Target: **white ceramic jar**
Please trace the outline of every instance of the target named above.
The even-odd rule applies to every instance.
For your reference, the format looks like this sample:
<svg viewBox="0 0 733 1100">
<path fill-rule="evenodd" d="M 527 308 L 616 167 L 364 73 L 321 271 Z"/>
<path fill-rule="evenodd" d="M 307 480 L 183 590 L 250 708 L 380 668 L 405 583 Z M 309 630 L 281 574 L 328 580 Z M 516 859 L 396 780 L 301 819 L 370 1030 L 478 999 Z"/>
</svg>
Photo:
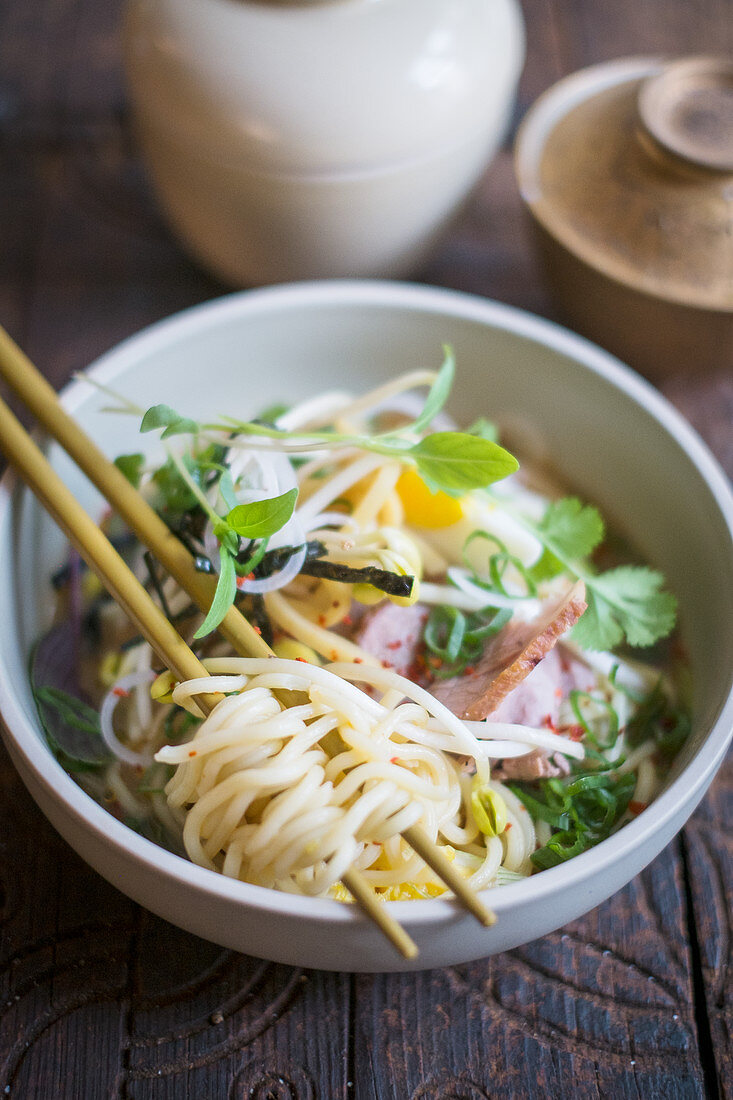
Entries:
<svg viewBox="0 0 733 1100">
<path fill-rule="evenodd" d="M 139 135 L 162 206 L 172 225 L 194 256 L 227 282 L 244 285 L 323 276 L 399 276 L 415 272 L 488 163 L 505 132 L 524 55 L 523 25 L 518 0 L 301 0 L 297 4 L 244 0 L 129 0 L 126 21 L 126 65 Z"/>
</svg>

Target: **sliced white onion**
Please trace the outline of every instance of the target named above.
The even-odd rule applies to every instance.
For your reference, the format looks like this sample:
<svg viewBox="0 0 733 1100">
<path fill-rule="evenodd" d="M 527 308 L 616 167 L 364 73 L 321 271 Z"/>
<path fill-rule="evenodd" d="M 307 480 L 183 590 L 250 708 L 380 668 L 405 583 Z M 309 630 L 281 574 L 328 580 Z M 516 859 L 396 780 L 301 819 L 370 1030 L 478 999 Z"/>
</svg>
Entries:
<svg viewBox="0 0 733 1100">
<path fill-rule="evenodd" d="M 299 574 L 306 557 L 306 547 L 304 543 L 288 560 L 282 570 L 268 577 L 248 579 L 244 578 L 238 579 L 237 586 L 240 591 L 260 594 L 275 591 L 286 586 Z"/>
<path fill-rule="evenodd" d="M 116 682 L 104 697 L 100 710 L 100 726 L 103 739 L 110 750 L 119 760 L 132 765 L 147 767 L 153 762 L 152 751 L 134 751 L 120 742 L 113 728 L 113 713 L 121 698 L 125 697 L 130 690 L 144 683 L 151 683 L 155 678 L 155 673 L 149 669 L 129 673 Z"/>
</svg>

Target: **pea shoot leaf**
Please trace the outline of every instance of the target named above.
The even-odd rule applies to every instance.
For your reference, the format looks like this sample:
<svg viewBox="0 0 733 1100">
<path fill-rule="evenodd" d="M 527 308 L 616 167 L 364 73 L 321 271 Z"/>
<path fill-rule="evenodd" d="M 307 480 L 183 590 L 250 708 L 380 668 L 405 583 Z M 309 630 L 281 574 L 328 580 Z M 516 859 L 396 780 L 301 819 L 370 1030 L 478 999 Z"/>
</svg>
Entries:
<svg viewBox="0 0 733 1100">
<path fill-rule="evenodd" d="M 444 361 L 430 390 L 421 413 L 410 427 L 412 431 L 418 432 L 427 428 L 438 413 L 443 408 L 452 388 L 455 371 L 455 359 L 451 348 L 444 346 Z"/>
<path fill-rule="evenodd" d="M 286 524 L 293 514 L 298 494 L 296 487 L 276 497 L 238 505 L 230 510 L 226 517 L 226 522 L 238 535 L 251 539 L 265 538 L 272 535 Z"/>
<path fill-rule="evenodd" d="M 193 636 L 197 640 L 202 638 L 217 628 L 233 603 L 236 593 L 237 579 L 234 558 L 225 545 L 220 545 L 220 571 L 216 589 L 213 600 L 204 621 Z"/>
<path fill-rule="evenodd" d="M 138 488 L 140 484 L 142 470 L 144 465 L 144 456 L 140 453 L 119 455 L 114 461 L 114 463 L 134 488 Z"/>
<path fill-rule="evenodd" d="M 404 454 L 415 461 L 419 474 L 433 491 L 440 490 L 456 496 L 473 489 L 482 488 L 504 478 L 518 469 L 519 463 L 510 453 L 496 443 L 462 432 L 437 432 L 426 436 L 407 450 Z"/>
<path fill-rule="evenodd" d="M 165 404 L 158 404 L 148 409 L 144 415 L 139 429 L 143 433 L 163 428 L 161 436 L 164 439 L 177 434 L 193 434 L 199 431 L 199 425 L 196 421 L 182 416 L 169 406 Z"/>
</svg>

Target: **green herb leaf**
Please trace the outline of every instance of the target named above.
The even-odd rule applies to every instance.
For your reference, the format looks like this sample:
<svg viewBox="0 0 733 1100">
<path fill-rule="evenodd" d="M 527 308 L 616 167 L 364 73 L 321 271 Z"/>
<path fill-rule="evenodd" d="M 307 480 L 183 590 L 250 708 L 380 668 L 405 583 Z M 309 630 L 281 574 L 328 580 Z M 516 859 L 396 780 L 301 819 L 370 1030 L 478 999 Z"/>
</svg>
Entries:
<svg viewBox="0 0 733 1100">
<path fill-rule="evenodd" d="M 217 628 L 232 605 L 236 594 L 236 586 L 237 582 L 234 559 L 230 553 L 223 544 L 220 548 L 220 572 L 214 598 L 204 621 L 194 635 L 195 640 L 202 638 Z"/>
<path fill-rule="evenodd" d="M 138 488 L 140 484 L 142 470 L 144 463 L 144 456 L 140 453 L 119 455 L 114 461 L 114 465 L 119 469 L 134 488 Z"/>
<path fill-rule="evenodd" d="M 165 404 L 158 404 L 148 409 L 142 419 L 140 430 L 143 433 L 163 428 L 161 438 L 165 439 L 176 434 L 194 434 L 200 430 L 200 426 L 196 421 L 182 416 L 169 406 Z"/>
<path fill-rule="evenodd" d="M 289 520 L 293 513 L 298 494 L 296 487 L 279 496 L 236 506 L 226 515 L 226 522 L 237 534 L 245 538 L 254 539 L 269 537 L 282 528 Z"/>
<path fill-rule="evenodd" d="M 444 345 L 444 361 L 428 394 L 423 410 L 411 426 L 411 431 L 419 432 L 427 428 L 446 403 L 452 387 L 455 373 L 455 359 L 452 349 Z"/>
<path fill-rule="evenodd" d="M 70 772 L 80 772 L 98 769 L 110 761 L 112 756 L 102 737 L 98 712 L 76 697 L 56 687 L 31 685 L 41 723 L 49 745 L 64 769 Z"/>
<path fill-rule="evenodd" d="M 673 595 L 662 590 L 665 578 L 658 572 L 645 566 L 626 565 L 598 574 L 585 561 L 604 537 L 604 523 L 597 509 L 574 498 L 565 498 L 550 505 L 539 525 L 514 509 L 511 513 L 540 539 L 545 549 L 541 559 L 532 569 L 532 576 L 537 581 L 567 572 L 585 582 L 587 610 L 573 628 L 571 637 L 584 649 L 611 650 L 625 640 L 632 646 L 648 646 L 670 633 L 675 624 L 676 601 Z"/>
<path fill-rule="evenodd" d="M 499 442 L 499 431 L 497 425 L 492 421 L 484 417 L 480 417 L 465 429 L 466 433 L 472 435 L 494 442 Z"/>
<path fill-rule="evenodd" d="M 603 520 L 597 508 L 591 505 L 585 505 L 575 497 L 567 497 L 550 504 L 539 526 L 544 541 L 558 557 L 573 560 L 578 560 L 588 557 L 603 540 L 605 532 Z"/>
<path fill-rule="evenodd" d="M 631 646 L 648 646 L 670 633 L 674 626 L 677 606 L 675 596 L 662 590 L 664 579 L 661 573 L 645 566 L 624 565 L 590 579 L 589 617 L 586 624 L 587 611 L 574 628 L 573 636 L 579 645 L 591 648 L 610 648 L 625 636 Z"/>
<path fill-rule="evenodd" d="M 235 509 L 238 505 L 238 501 L 235 491 L 231 475 L 227 468 L 222 472 L 218 485 L 219 491 L 228 509 Z"/>
<path fill-rule="evenodd" d="M 473 489 L 483 488 L 515 472 L 519 465 L 516 459 L 502 447 L 490 441 L 461 432 L 440 432 L 430 434 L 412 446 L 405 452 L 406 456 L 413 459 L 421 476 L 433 491 L 440 490 L 456 496 Z"/>
</svg>

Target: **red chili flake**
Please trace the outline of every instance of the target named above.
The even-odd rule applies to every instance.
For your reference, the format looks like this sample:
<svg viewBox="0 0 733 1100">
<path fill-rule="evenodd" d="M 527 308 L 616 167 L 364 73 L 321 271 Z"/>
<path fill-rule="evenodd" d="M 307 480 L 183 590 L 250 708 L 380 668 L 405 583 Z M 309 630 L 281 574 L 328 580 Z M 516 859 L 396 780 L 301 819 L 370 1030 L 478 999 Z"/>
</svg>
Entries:
<svg viewBox="0 0 733 1100">
<path fill-rule="evenodd" d="M 392 764 L 396 764 L 399 762 L 399 758 L 395 756 L 394 756 L 388 761 Z"/>
<path fill-rule="evenodd" d="M 397 650 L 401 648 L 403 644 L 402 640 L 395 640 L 397 641 L 387 642 L 386 648 L 393 651 Z"/>
<path fill-rule="evenodd" d="M 130 691 L 126 689 L 120 687 L 116 687 L 112 689 L 112 694 L 119 698 L 130 697 Z"/>
<path fill-rule="evenodd" d="M 464 669 L 464 675 L 470 675 L 468 676 L 474 675 L 476 670 L 475 666 L 469 665 Z"/>
<path fill-rule="evenodd" d="M 554 693 L 556 698 L 558 699 L 562 699 L 563 695 L 563 690 L 561 687 L 557 687 Z"/>
<path fill-rule="evenodd" d="M 323 627 L 326 623 L 326 616 L 322 614 L 319 614 L 317 621 L 319 626 Z"/>
<path fill-rule="evenodd" d="M 334 650 L 333 649 L 330 653 L 330 657 L 331 661 L 335 661 L 334 662 L 338 660 L 338 653 Z"/>
<path fill-rule="evenodd" d="M 648 803 L 642 801 L 638 801 L 632 800 L 629 804 L 629 809 L 632 814 L 637 815 L 646 809 L 648 805 Z"/>
<path fill-rule="evenodd" d="M 508 822 L 505 827 L 505 831 L 509 831 L 513 827 L 511 822 Z"/>
<path fill-rule="evenodd" d="M 386 660 L 382 660 L 381 662 L 381 666 L 386 669 L 391 669 L 394 667 L 390 662 Z"/>
<path fill-rule="evenodd" d="M 197 755 L 197 751 L 195 750 L 190 750 L 187 755 L 191 758 L 195 757 Z"/>
<path fill-rule="evenodd" d="M 558 731 L 556 726 L 551 715 L 547 713 L 543 718 L 541 723 L 543 727 L 555 733 L 559 732 Z"/>
<path fill-rule="evenodd" d="M 345 625 L 349 626 L 353 624 L 353 620 L 350 614 L 346 614 L 343 618 L 342 621 Z"/>
<path fill-rule="evenodd" d="M 306 659 L 305 658 L 301 656 L 297 656 L 295 659 L 296 661 L 304 663 L 308 663 Z"/>
<path fill-rule="evenodd" d="M 579 724 L 575 724 L 570 726 L 564 731 L 571 740 L 576 741 L 581 741 L 585 733 L 583 726 Z"/>
<path fill-rule="evenodd" d="M 255 575 L 253 571 L 252 571 L 246 575 L 244 579 L 250 581 L 255 579 Z"/>
<path fill-rule="evenodd" d="M 260 627 L 256 624 L 252 624 L 254 632 L 258 635 L 262 636 L 262 631 Z"/>
<path fill-rule="evenodd" d="M 354 658 L 354 663 L 359 664 L 363 663 L 363 658 L 357 657 Z"/>
</svg>

